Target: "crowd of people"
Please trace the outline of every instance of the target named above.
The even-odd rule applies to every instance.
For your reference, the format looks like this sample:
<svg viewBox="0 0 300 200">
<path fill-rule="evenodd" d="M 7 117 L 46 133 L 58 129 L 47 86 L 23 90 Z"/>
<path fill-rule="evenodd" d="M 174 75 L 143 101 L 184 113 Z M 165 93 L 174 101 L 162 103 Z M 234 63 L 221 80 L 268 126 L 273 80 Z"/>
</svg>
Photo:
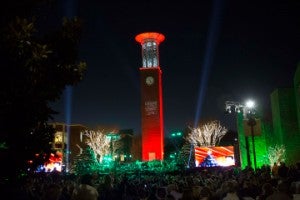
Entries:
<svg viewBox="0 0 300 200">
<path fill-rule="evenodd" d="M 220 167 L 208 168 L 199 168 L 165 173 L 149 171 L 123 172 L 113 172 L 104 174 L 98 173 L 78 175 L 54 172 L 52 173 L 35 173 L 24 176 L 14 187 L 6 188 L 2 187 L 8 194 L 6 199 L 39 200 L 112 200 L 116 199 L 121 200 L 197 200 L 237 200 L 241 199 L 246 200 L 272 200 L 276 199 L 287 200 L 293 200 L 300 199 L 300 163 L 289 166 L 282 163 L 276 168 L 271 168 L 268 166 L 264 166 L 258 169 L 246 168 L 242 170 L 236 167 L 224 168 Z"/>
</svg>

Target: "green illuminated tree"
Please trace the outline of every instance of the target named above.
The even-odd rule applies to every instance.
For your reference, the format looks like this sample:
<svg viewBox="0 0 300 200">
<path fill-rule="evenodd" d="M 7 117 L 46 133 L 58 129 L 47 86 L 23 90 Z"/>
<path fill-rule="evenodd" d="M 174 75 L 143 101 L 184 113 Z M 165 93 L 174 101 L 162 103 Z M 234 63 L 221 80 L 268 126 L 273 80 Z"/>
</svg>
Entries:
<svg viewBox="0 0 300 200">
<path fill-rule="evenodd" d="M 72 168 L 72 170 L 75 174 L 80 175 L 87 174 L 91 174 L 99 170 L 100 167 L 93 150 L 92 150 L 89 146 L 85 148 L 81 154 L 76 157 L 74 161 L 74 165 Z"/>
<path fill-rule="evenodd" d="M 181 148 L 180 152 L 178 156 L 178 161 L 177 159 L 178 164 L 179 164 L 185 167 L 194 167 L 195 159 L 195 157 L 193 156 L 195 152 L 193 147 L 190 143 L 186 142 L 186 144 L 185 142 Z"/>
<path fill-rule="evenodd" d="M 53 136 L 54 130 L 48 126 L 48 121 L 52 119 L 57 112 L 51 108 L 50 103 L 58 100 L 63 92 L 66 86 L 70 86 L 75 85 L 81 81 L 86 68 L 85 62 L 80 62 L 77 54 L 78 50 L 78 45 L 80 40 L 82 23 L 78 18 L 67 19 L 55 20 L 50 17 L 44 17 L 54 10 L 47 13 L 48 1 L 29 0 L 29 1 L 14 0 L 6 2 L 6 6 L 1 6 L 0 33 L 0 56 L 1 62 L 0 97 L 0 143 L 6 144 L 5 155 L 1 159 L 10 161 L 7 170 L 11 171 L 12 176 L 21 169 L 25 169 L 27 161 L 36 153 L 48 152 L 51 151 L 51 143 Z"/>
<path fill-rule="evenodd" d="M 271 168 L 275 163 L 278 164 L 281 162 L 284 162 L 286 157 L 286 149 L 284 145 L 277 145 L 273 146 L 270 146 L 268 149 L 268 156 Z"/>
</svg>

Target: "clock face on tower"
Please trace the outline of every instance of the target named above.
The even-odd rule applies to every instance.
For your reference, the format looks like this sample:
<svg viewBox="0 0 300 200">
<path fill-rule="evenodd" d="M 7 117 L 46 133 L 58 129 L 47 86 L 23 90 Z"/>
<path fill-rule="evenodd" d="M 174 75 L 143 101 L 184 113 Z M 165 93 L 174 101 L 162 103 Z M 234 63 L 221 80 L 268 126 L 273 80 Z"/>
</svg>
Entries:
<svg viewBox="0 0 300 200">
<path fill-rule="evenodd" d="M 154 78 L 151 76 L 146 77 L 146 81 L 145 79 L 147 85 L 152 85 L 154 82 Z"/>
</svg>

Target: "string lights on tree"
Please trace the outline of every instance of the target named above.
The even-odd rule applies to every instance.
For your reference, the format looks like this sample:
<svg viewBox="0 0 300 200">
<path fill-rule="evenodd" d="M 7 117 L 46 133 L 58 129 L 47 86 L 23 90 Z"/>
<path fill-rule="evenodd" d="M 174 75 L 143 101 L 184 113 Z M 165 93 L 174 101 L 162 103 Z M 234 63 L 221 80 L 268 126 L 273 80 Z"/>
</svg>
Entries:
<svg viewBox="0 0 300 200">
<path fill-rule="evenodd" d="M 200 127 L 193 128 L 189 127 L 191 131 L 186 138 L 186 139 L 189 143 L 194 144 L 199 146 L 203 146 L 207 147 L 214 146 L 218 145 L 220 141 L 227 132 L 228 131 L 225 127 L 221 126 L 220 122 L 216 120 L 207 123 Z"/>
<path fill-rule="evenodd" d="M 110 154 L 110 138 L 108 138 L 106 134 L 105 135 L 103 131 L 85 131 L 84 135 L 87 136 L 86 144 L 93 150 L 99 163 L 102 163 L 104 156 Z"/>
<path fill-rule="evenodd" d="M 270 164 L 270 165 L 272 168 L 274 164 L 278 164 L 277 165 L 281 162 L 284 162 L 285 160 L 286 153 L 286 149 L 284 145 L 277 145 L 273 146 L 270 146 L 268 149 L 268 157 Z"/>
</svg>

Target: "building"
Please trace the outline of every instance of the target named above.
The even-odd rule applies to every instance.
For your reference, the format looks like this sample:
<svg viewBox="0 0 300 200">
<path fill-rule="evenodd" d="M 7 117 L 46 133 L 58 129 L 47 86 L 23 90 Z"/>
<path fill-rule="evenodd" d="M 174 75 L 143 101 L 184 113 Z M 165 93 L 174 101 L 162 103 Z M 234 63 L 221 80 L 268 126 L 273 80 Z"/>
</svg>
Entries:
<svg viewBox="0 0 300 200">
<path fill-rule="evenodd" d="M 85 134 L 86 131 L 92 131 L 86 127 L 80 124 L 74 124 L 68 125 L 64 123 L 51 123 L 56 132 L 55 132 L 53 144 L 52 149 L 56 152 L 62 155 L 63 159 L 62 163 L 69 172 L 72 169 L 76 160 L 88 146 L 86 142 L 87 137 Z M 105 132 L 107 138 L 110 138 L 111 144 L 111 149 L 112 159 L 120 163 L 129 162 L 141 159 L 140 152 L 140 138 L 137 138 L 134 136 L 133 129 L 127 129 L 117 130 L 111 127 L 106 127 Z M 104 130 L 102 125 L 100 129 L 98 126 L 99 130 Z M 114 131 L 108 131 L 112 129 Z"/>
<path fill-rule="evenodd" d="M 294 88 L 295 98 L 297 110 L 298 127 L 298 130 L 300 130 L 300 64 L 299 64 L 294 77 Z"/>
<path fill-rule="evenodd" d="M 64 164 L 67 171 L 69 171 L 69 170 L 74 163 L 74 159 L 77 155 L 81 154 L 83 148 L 86 148 L 87 144 L 85 143 L 84 132 L 87 128 L 87 127 L 80 124 L 66 125 L 68 124 L 62 123 L 53 123 L 51 124 L 56 131 L 54 136 L 53 149 L 54 150 L 61 153 L 63 157 L 63 164 Z"/>
<path fill-rule="evenodd" d="M 142 66 L 140 69 L 140 76 L 141 98 L 141 114 L 142 148 L 142 161 L 163 160 L 164 156 L 164 137 L 163 110 L 162 83 L 162 72 L 159 65 L 159 44 L 164 41 L 165 38 L 163 34 L 152 32 L 148 32 L 139 34 L 134 39 L 141 44 L 142 48 Z"/>
<path fill-rule="evenodd" d="M 271 100 L 273 123 L 273 135 L 275 139 L 275 143 L 278 145 L 284 145 L 286 149 L 286 164 L 293 164 L 298 161 L 300 161 L 300 99 L 300 66 L 298 66 L 294 78 L 294 88 L 279 88 L 273 91 L 271 95 Z"/>
<path fill-rule="evenodd" d="M 117 150 L 118 157 L 120 162 L 130 162 L 134 160 L 134 155 L 132 150 L 133 144 L 133 129 L 121 129 L 123 130 L 119 130 L 117 134 L 119 135 L 119 140 L 116 142 L 119 144 L 119 148 Z"/>
</svg>

